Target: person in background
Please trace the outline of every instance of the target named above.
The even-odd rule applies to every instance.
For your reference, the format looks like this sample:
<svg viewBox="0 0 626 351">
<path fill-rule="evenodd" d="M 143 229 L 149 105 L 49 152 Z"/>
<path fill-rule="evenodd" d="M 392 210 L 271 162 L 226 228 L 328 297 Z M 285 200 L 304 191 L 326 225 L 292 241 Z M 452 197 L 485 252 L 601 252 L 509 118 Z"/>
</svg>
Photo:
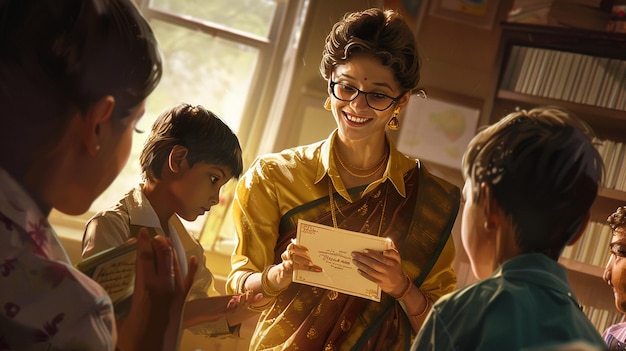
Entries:
<svg viewBox="0 0 626 351">
<path fill-rule="evenodd" d="M 82 214 L 119 173 L 128 158 L 134 127 L 143 114 L 146 99 L 160 81 L 162 68 L 157 42 L 147 22 L 130 0 L 1 0 L 0 7 L 0 116 L 3 125 L 0 132 L 0 235 L 0 350 L 173 350 L 177 347 L 180 318 L 184 301 L 197 267 L 196 259 L 190 259 L 187 277 L 183 279 L 173 250 L 163 237 L 150 238 L 144 229 L 137 237 L 136 292 L 129 315 L 123 320 L 115 321 L 110 299 L 103 288 L 73 267 L 47 217 L 53 208 L 68 215 Z"/>
<path fill-rule="evenodd" d="M 480 281 L 441 298 L 434 306 L 410 350 L 493 350 L 602 349 L 604 345 L 601 336 L 582 311 L 568 281 L 566 268 L 557 262 L 564 247 L 575 243 L 583 232 L 590 218 L 590 208 L 596 197 L 602 173 L 602 160 L 592 142 L 593 133 L 586 124 L 565 110 L 551 107 L 539 107 L 509 114 L 496 123 L 480 131 L 470 142 L 464 155 L 462 169 L 465 182 L 463 193 L 465 203 L 462 218 L 462 241 L 474 274 Z"/>
<path fill-rule="evenodd" d="M 621 206 L 612 214 L 607 218 L 607 222 L 612 230 L 613 236 L 609 247 L 610 255 L 603 278 L 612 289 L 614 293 L 615 302 L 615 306 L 618 311 L 622 313 L 626 313 L 626 206 Z M 626 350 L 626 323 L 622 322 L 611 326 L 604 331 L 603 337 L 610 350 Z"/>
<path fill-rule="evenodd" d="M 263 292 L 264 298 L 253 306 L 262 312 L 250 345 L 250 350 L 287 349 L 327 350 L 344 349 L 367 350 L 406 350 L 435 300 L 455 288 L 456 278 L 451 266 L 455 255 L 453 240 L 448 238 L 459 208 L 460 190 L 452 184 L 431 174 L 420 161 L 401 154 L 385 130 L 399 128 L 398 114 L 408 103 L 412 93 L 418 93 L 420 63 L 413 31 L 396 11 L 373 8 L 348 14 L 335 25 L 326 40 L 320 71 L 327 84 L 328 97 L 324 106 L 334 117 L 337 127 L 326 140 L 259 157 L 238 183 L 232 211 L 239 240 L 231 259 L 232 267 L 226 287 L 231 293 Z M 309 285 L 292 283 L 293 268 L 321 272 L 309 256 L 306 247 L 293 242 L 298 219 L 390 239 L 396 247 L 382 251 L 352 252 L 353 260 L 362 276 L 377 284 L 383 292 L 379 302 Z"/>
<path fill-rule="evenodd" d="M 168 108 L 156 120 L 141 152 L 140 161 L 144 182 L 128 192 L 119 202 L 110 208 L 98 212 L 87 222 L 83 239 L 83 258 L 123 244 L 131 237 L 135 237 L 139 228 L 146 227 L 155 235 L 160 235 L 171 240 L 179 258 L 182 271 L 186 272 L 185 258 L 194 256 L 202 259 L 194 283 L 188 296 L 183 319 L 183 327 L 196 334 L 211 336 L 227 335 L 236 331 L 243 320 L 259 313 L 249 312 L 246 306 L 260 297 L 249 293 L 235 296 L 229 301 L 209 298 L 220 294 L 214 289 L 214 278 L 207 266 L 203 248 L 197 239 L 185 229 L 179 217 L 192 222 L 219 202 L 220 188 L 230 180 L 239 177 L 243 169 L 240 144 L 237 137 L 219 117 L 203 107 L 181 103 Z"/>
</svg>

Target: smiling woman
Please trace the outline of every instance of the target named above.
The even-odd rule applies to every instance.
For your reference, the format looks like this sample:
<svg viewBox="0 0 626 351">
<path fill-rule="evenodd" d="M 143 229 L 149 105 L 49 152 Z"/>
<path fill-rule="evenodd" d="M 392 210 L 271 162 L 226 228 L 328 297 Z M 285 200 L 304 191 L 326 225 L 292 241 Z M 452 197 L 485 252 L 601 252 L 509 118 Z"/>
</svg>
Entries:
<svg viewBox="0 0 626 351">
<path fill-rule="evenodd" d="M 448 239 L 459 205 L 459 189 L 442 179 L 432 176 L 419 161 L 408 157 L 398 151 L 387 134 L 386 127 L 399 127 L 398 113 L 405 107 L 412 92 L 418 89 L 420 63 L 412 30 L 396 11 L 372 8 L 367 10 L 349 13 L 334 26 L 327 38 L 320 71 L 327 84 L 325 108 L 334 116 L 336 128 L 326 140 L 259 157 L 238 183 L 233 208 L 238 243 L 233 256 L 227 289 L 231 293 L 248 291 L 261 292 L 265 298 L 254 305 L 262 313 L 250 346 L 250 350 L 304 348 L 313 350 L 336 349 L 406 350 L 434 300 L 455 288 L 455 276 L 451 266 L 454 255 L 453 241 Z M 350 253 L 351 263 L 359 269 L 355 279 L 366 279 L 378 285 L 383 292 L 379 303 L 329 289 L 318 288 L 292 282 L 293 269 L 322 274 L 301 243 L 294 243 L 299 219 L 337 228 L 389 238 L 396 246 L 386 251 L 368 250 Z M 328 241 L 326 250 L 334 249 L 333 243 Z"/>
</svg>

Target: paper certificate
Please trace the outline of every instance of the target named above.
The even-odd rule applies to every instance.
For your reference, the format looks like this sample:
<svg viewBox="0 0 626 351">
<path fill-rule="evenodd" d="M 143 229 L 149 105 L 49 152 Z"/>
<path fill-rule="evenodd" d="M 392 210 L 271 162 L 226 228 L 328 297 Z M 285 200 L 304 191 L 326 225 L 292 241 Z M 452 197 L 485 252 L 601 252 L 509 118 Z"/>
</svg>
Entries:
<svg viewBox="0 0 626 351">
<path fill-rule="evenodd" d="M 351 252 L 367 249 L 379 251 L 391 248 L 391 243 L 388 239 L 375 236 L 327 226 L 321 224 L 299 220 L 297 230 L 296 243 L 306 247 L 314 264 L 319 266 L 324 270 L 320 272 L 312 272 L 304 270 L 293 270 L 293 281 L 336 291 L 380 302 L 381 291 L 379 286 L 359 274 L 356 266 L 352 262 Z"/>
</svg>

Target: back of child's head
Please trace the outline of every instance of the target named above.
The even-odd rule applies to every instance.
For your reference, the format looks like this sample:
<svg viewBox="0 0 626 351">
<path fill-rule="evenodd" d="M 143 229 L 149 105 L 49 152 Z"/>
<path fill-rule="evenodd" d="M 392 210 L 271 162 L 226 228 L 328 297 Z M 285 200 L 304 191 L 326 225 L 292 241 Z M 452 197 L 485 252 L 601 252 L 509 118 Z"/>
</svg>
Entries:
<svg viewBox="0 0 626 351">
<path fill-rule="evenodd" d="M 593 144 L 594 134 L 588 125 L 563 109 L 552 107 L 541 107 L 530 110 L 511 113 L 498 122 L 480 131 L 469 144 L 463 159 L 463 177 L 470 181 L 475 201 L 478 201 L 480 183 L 485 183 L 491 187 L 494 199 L 515 228 L 517 246 L 522 253 L 541 252 L 556 260 L 567 243 L 586 225 L 587 215 L 597 195 L 598 185 L 602 176 L 603 165 L 601 157 Z"/>
<path fill-rule="evenodd" d="M 223 166 L 228 168 L 234 178 L 238 178 L 243 171 L 242 152 L 237 136 L 232 131 L 218 116 L 201 106 L 197 106 L 181 103 L 166 110 L 159 116 L 153 125 L 140 156 L 140 162 L 144 178 L 153 180 L 160 179 L 162 167 L 168 160 L 169 154 L 175 145 L 184 146 L 188 151 L 186 159 L 190 167 L 199 162 Z"/>
</svg>

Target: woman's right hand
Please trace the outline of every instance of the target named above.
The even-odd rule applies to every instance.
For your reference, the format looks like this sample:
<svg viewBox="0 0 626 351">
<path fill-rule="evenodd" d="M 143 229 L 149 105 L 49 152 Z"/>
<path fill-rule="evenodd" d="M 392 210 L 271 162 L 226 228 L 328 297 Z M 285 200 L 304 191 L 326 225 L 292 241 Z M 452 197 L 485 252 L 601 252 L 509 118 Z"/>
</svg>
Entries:
<svg viewBox="0 0 626 351">
<path fill-rule="evenodd" d="M 310 256 L 309 250 L 304 246 L 296 244 L 293 238 L 289 244 L 281 255 L 282 262 L 274 267 L 273 269 L 277 270 L 277 275 L 276 280 L 271 280 L 278 283 L 277 289 L 282 289 L 286 287 L 291 283 L 293 270 L 296 269 L 307 270 L 313 272 L 321 272 L 322 268 L 314 264 Z"/>
</svg>

